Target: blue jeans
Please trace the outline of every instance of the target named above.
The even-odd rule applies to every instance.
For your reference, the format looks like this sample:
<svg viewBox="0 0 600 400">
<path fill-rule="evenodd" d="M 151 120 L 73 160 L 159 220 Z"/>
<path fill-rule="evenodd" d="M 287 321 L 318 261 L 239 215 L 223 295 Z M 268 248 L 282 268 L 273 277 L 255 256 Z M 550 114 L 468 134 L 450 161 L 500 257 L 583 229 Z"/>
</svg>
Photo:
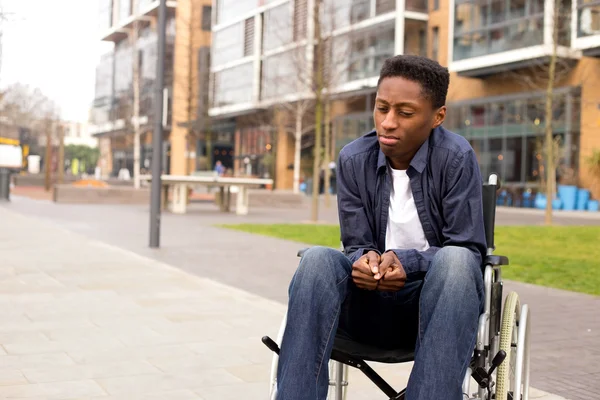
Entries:
<svg viewBox="0 0 600 400">
<path fill-rule="evenodd" d="M 420 280 L 408 281 L 403 289 L 395 293 L 361 290 L 354 285 L 351 275 L 352 264 L 347 257 L 337 250 L 323 247 L 313 247 L 305 253 L 290 284 L 287 322 L 282 341 L 278 367 L 278 400 L 325 400 L 328 388 L 328 363 L 336 333 L 357 341 L 382 347 L 415 347 L 415 362 L 409 379 L 406 400 L 462 400 L 462 382 L 474 350 L 479 316 L 483 309 L 483 278 L 480 266 L 470 251 L 459 247 L 445 247 L 437 252 L 426 275 Z"/>
</svg>

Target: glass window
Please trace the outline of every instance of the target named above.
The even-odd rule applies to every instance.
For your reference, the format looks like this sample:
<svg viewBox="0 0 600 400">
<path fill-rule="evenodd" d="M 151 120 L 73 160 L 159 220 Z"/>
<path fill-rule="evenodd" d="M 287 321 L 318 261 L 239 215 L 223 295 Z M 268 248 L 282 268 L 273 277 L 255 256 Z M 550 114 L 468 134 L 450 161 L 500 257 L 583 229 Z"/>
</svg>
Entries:
<svg viewBox="0 0 600 400">
<path fill-rule="evenodd" d="M 526 137 L 526 149 L 524 149 L 526 155 L 525 162 L 525 171 L 526 175 L 525 180 L 528 182 L 533 182 L 538 181 L 540 177 L 542 165 L 542 138 L 538 136 L 532 137 Z"/>
<path fill-rule="evenodd" d="M 216 5 L 217 3 L 217 23 L 220 24 L 239 16 L 248 13 L 263 3 L 262 1 L 258 0 L 217 0 Z"/>
<path fill-rule="evenodd" d="M 242 58 L 244 54 L 244 20 L 240 23 L 238 23 L 213 33 L 213 48 L 212 65 L 216 66 Z"/>
<path fill-rule="evenodd" d="M 138 0 L 137 2 L 137 6 L 138 12 L 142 12 L 148 8 L 155 0 Z"/>
<path fill-rule="evenodd" d="M 578 6 L 578 37 L 582 37 L 594 35 L 600 35 L 600 1 L 583 1 L 583 4 Z"/>
<path fill-rule="evenodd" d="M 486 109 L 485 105 L 474 105 L 470 107 L 470 126 L 474 127 L 478 127 L 485 126 L 486 122 L 485 118 L 486 114 Z"/>
<path fill-rule="evenodd" d="M 120 0 L 118 4 L 119 4 L 119 21 L 121 22 L 131 16 L 131 0 Z"/>
<path fill-rule="evenodd" d="M 324 0 L 322 6 L 321 19 L 324 32 L 330 32 L 348 26 L 351 20 L 351 13 L 350 4 L 348 1 Z"/>
<path fill-rule="evenodd" d="M 238 66 L 214 73 L 213 77 L 214 81 L 214 94 L 212 102 L 212 107 L 219 107 L 234 104 L 248 103 L 252 101 L 254 79 L 252 79 L 253 73 L 253 63 L 249 62 Z"/>
<path fill-rule="evenodd" d="M 356 0 L 351 2 L 350 11 L 350 19 L 351 23 L 357 23 L 364 20 L 368 19 L 370 16 L 370 12 L 371 0 Z"/>
<path fill-rule="evenodd" d="M 202 8 L 201 19 L 201 29 L 204 31 L 211 31 L 212 13 L 212 8 L 213 7 L 204 5 Z"/>
<path fill-rule="evenodd" d="M 467 0 L 469 1 L 457 4 L 455 10 L 455 19 L 454 23 L 455 29 L 453 59 L 459 60 L 543 44 L 543 9 L 540 9 L 543 0 L 517 0 L 509 2 L 505 0 L 485 0 Z"/>
<path fill-rule="evenodd" d="M 299 48 L 265 58 L 263 62 L 261 96 L 262 99 L 268 99 L 280 96 L 296 93 L 302 89 L 303 77 L 299 76 L 299 72 L 303 70 L 297 65 L 304 65 L 305 61 L 303 48 Z"/>
<path fill-rule="evenodd" d="M 263 46 L 263 51 L 268 51 L 292 42 L 292 36 L 293 32 L 292 25 L 292 13 L 291 4 L 288 2 L 274 8 L 270 9 L 265 12 L 264 21 Z"/>
<path fill-rule="evenodd" d="M 523 141 L 522 137 L 506 138 L 506 147 L 501 156 L 502 160 L 501 160 L 504 165 L 504 180 L 508 182 L 520 182 L 522 179 L 521 175 L 522 167 L 523 145 Z"/>
<path fill-rule="evenodd" d="M 321 15 L 321 20 L 323 24 L 323 30 L 326 32 L 343 28 L 351 24 L 357 23 L 372 17 L 371 12 L 371 0 L 354 0 L 350 1 L 330 0 L 324 0 Z M 385 1 L 380 4 L 379 9 L 382 13 L 390 7 Z M 377 3 L 376 5 L 376 13 L 377 11 Z"/>
<path fill-rule="evenodd" d="M 426 21 L 410 20 L 406 20 L 405 23 L 404 48 L 404 54 L 427 56 L 426 49 L 426 37 L 427 23 Z"/>
<path fill-rule="evenodd" d="M 112 25 L 112 0 L 99 0 L 99 14 L 98 27 L 100 30 L 104 30 L 109 29 Z"/>
<path fill-rule="evenodd" d="M 428 0 L 405 0 L 405 9 L 408 11 L 423 12 L 427 12 L 428 10 Z"/>
<path fill-rule="evenodd" d="M 115 49 L 115 92 L 121 92 L 130 90 L 132 82 L 132 51 L 127 39 L 126 39 L 116 44 Z"/>
<path fill-rule="evenodd" d="M 376 0 L 376 15 L 379 15 L 394 11 L 395 9 L 396 1 L 394 0 Z"/>
<path fill-rule="evenodd" d="M 438 61 L 439 55 L 439 27 L 433 27 L 432 32 L 432 44 L 431 49 L 432 52 L 431 56 L 433 60 Z"/>
<path fill-rule="evenodd" d="M 342 36 L 336 37 L 334 43 L 334 63 L 340 66 L 341 83 L 354 80 L 367 78 L 379 75 L 383 62 L 394 54 L 394 37 L 395 27 L 393 22 L 380 25 L 365 31 L 355 32 Z"/>
<path fill-rule="evenodd" d="M 95 99 L 100 99 L 112 96 L 113 67 L 114 59 L 113 53 L 109 53 L 102 56 L 99 64 L 96 69 L 95 95 Z"/>
</svg>

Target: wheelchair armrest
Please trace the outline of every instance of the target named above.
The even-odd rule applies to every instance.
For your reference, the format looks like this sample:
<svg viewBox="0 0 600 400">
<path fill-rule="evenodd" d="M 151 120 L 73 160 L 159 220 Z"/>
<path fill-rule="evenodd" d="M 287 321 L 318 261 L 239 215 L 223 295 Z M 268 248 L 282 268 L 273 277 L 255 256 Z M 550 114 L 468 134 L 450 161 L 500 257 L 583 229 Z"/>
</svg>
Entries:
<svg viewBox="0 0 600 400">
<path fill-rule="evenodd" d="M 496 255 L 489 255 L 485 257 L 484 264 L 487 265 L 498 266 L 509 265 L 509 260 L 506 256 Z"/>
<path fill-rule="evenodd" d="M 303 248 L 299 250 L 297 254 L 298 257 L 302 257 L 304 254 L 309 248 Z"/>
</svg>

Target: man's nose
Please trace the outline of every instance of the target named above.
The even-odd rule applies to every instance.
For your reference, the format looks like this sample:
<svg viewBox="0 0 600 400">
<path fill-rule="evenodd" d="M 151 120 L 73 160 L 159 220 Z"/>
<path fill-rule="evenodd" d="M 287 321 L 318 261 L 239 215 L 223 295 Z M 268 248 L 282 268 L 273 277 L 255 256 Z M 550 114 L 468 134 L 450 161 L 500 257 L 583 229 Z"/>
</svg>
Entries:
<svg viewBox="0 0 600 400">
<path fill-rule="evenodd" d="M 386 130 L 392 130 L 396 128 L 397 126 L 397 122 L 396 117 L 393 111 L 389 111 L 386 115 L 384 119 L 381 124 L 382 128 Z"/>
</svg>

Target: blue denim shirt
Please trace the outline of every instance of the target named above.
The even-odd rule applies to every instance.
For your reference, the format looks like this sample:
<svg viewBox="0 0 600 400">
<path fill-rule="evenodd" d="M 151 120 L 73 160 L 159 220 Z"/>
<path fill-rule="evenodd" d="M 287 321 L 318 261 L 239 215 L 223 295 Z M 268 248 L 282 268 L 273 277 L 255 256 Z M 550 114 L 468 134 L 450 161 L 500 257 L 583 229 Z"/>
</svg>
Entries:
<svg viewBox="0 0 600 400">
<path fill-rule="evenodd" d="M 416 153 L 407 170 L 414 200 L 423 229 L 430 248 L 424 252 L 413 249 L 393 249 L 409 277 L 426 273 L 436 252 L 444 246 L 459 246 L 469 249 L 481 264 L 486 251 L 482 198 L 482 179 L 475 153 L 466 139 L 441 127 L 434 129 L 429 137 Z M 372 131 L 348 144 L 340 152 L 337 166 L 338 204 L 342 241 L 345 253 L 353 262 L 371 249 L 381 254 L 385 251 L 386 236 L 391 184 L 386 158 L 380 149 L 376 133 Z"/>
</svg>

